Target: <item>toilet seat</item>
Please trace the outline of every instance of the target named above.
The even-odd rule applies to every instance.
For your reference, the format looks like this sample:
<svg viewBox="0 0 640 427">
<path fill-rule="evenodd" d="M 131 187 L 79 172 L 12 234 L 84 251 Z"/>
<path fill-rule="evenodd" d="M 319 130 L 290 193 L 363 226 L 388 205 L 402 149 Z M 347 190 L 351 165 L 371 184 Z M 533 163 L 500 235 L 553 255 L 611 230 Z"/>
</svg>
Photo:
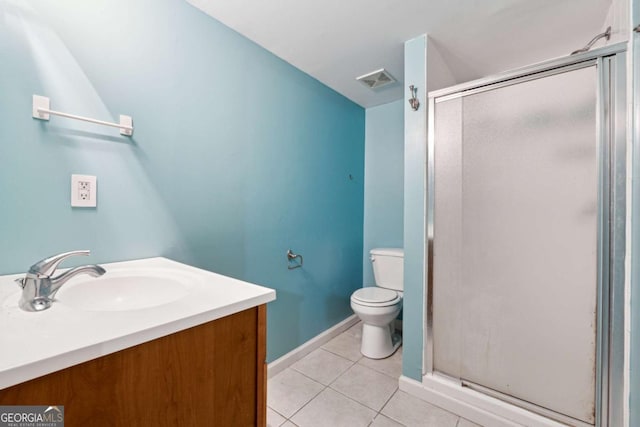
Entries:
<svg viewBox="0 0 640 427">
<path fill-rule="evenodd" d="M 384 307 L 394 305 L 401 301 L 401 296 L 395 291 L 377 287 L 367 287 L 356 290 L 353 294 L 351 298 L 353 302 L 364 306 L 375 307 Z"/>
</svg>

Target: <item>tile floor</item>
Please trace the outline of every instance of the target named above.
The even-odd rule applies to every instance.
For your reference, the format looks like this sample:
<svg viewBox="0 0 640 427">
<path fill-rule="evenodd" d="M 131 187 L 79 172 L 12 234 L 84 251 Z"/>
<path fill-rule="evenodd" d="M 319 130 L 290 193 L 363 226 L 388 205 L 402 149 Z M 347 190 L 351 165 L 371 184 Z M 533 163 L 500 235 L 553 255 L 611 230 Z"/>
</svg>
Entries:
<svg viewBox="0 0 640 427">
<path fill-rule="evenodd" d="M 269 427 L 283 426 L 316 427 L 328 426 L 335 427 L 367 427 L 419 426 L 432 427 L 475 427 L 479 426 L 437 407 L 416 398 L 398 389 L 398 379 L 401 373 L 402 347 L 388 359 L 374 360 L 365 358 L 359 353 L 362 325 L 359 323 L 272 378 L 268 382 L 268 402 L 267 423 Z"/>
</svg>

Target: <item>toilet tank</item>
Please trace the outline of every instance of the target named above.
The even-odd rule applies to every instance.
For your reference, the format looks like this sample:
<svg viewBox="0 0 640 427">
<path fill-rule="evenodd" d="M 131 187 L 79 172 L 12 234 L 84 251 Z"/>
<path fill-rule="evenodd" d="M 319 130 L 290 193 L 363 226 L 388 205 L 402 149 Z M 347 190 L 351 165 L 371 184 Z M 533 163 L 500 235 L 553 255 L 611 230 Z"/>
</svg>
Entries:
<svg viewBox="0 0 640 427">
<path fill-rule="evenodd" d="M 370 251 L 370 259 L 372 264 L 376 286 L 399 291 L 403 291 L 403 262 L 404 252 L 402 248 L 377 248 Z"/>
</svg>

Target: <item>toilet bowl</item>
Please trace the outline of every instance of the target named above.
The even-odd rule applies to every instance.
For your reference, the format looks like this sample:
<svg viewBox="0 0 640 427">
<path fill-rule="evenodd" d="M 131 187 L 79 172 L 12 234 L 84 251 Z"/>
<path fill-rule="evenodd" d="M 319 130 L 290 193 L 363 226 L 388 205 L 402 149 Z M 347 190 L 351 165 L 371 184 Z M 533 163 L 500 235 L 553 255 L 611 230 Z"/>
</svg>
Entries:
<svg viewBox="0 0 640 427">
<path fill-rule="evenodd" d="M 351 297 L 351 306 L 354 312 L 363 322 L 361 353 L 366 357 L 374 359 L 385 358 L 393 354 L 401 344 L 401 336 L 395 332 L 394 321 L 402 307 L 403 273 L 403 249 L 391 248 L 372 249 L 370 253 L 373 267 L 376 286 L 366 287 L 356 290 Z"/>
</svg>

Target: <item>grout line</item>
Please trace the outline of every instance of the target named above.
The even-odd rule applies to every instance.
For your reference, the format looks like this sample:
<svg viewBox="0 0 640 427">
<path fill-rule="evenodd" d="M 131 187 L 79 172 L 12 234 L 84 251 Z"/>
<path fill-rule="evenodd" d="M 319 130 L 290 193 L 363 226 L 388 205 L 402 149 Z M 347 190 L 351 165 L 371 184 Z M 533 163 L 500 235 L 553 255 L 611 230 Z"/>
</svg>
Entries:
<svg viewBox="0 0 640 427">
<path fill-rule="evenodd" d="M 303 360 L 311 354 L 317 351 L 321 350 L 331 354 L 331 355 L 336 356 L 346 361 L 353 363 L 358 363 L 341 355 L 335 353 L 329 350 L 320 347 L 308 355 L 288 367 L 294 369 L 298 370 L 297 369 L 293 367 L 299 362 Z"/>
<path fill-rule="evenodd" d="M 290 421 L 295 424 L 291 419 L 299 412 L 316 398 L 324 391 L 329 387 L 324 385 L 320 383 L 319 384 L 323 385 L 323 389 L 313 396 L 309 401 L 304 404 L 290 416 L 286 421 Z M 313 380 L 316 382 L 318 381 Z"/>
<path fill-rule="evenodd" d="M 405 425 L 400 421 L 394 418 L 393 416 L 384 414 L 382 412 L 389 402 L 400 390 L 399 387 L 392 395 L 381 409 L 380 412 L 381 414 L 390 419 L 403 426 Z"/>
<path fill-rule="evenodd" d="M 312 380 L 317 383 L 322 384 L 320 385 L 325 385 L 318 380 L 303 372 L 296 368 L 295 369 L 295 365 L 300 361 L 305 359 L 304 358 L 284 369 L 290 369 Z M 328 384 L 332 383 L 340 377 L 356 363 L 349 359 L 343 357 L 324 349 L 320 348 L 318 350 L 323 350 L 348 362 L 352 364 L 345 370 L 345 371 L 341 373 L 334 379 Z"/>
<path fill-rule="evenodd" d="M 334 389 L 330 387 L 326 387 L 329 388 L 333 391 L 362 406 L 375 412 L 377 413 L 375 414 L 379 413 L 379 411 L 375 409 L 370 407 L 363 403 L 358 401 L 351 397 L 343 393 L 338 390 Z"/>
<path fill-rule="evenodd" d="M 350 359 L 349 358 L 339 354 L 332 350 L 324 347 L 327 343 L 320 347 L 320 348 L 331 353 L 335 355 L 351 361 L 354 361 Z M 334 338 L 334 340 L 339 337 L 343 335 L 348 335 L 349 337 L 358 339 L 361 343 L 361 338 L 358 338 L 353 335 L 349 334 L 348 334 L 347 331 L 343 332 L 339 335 Z M 360 353 L 360 357 L 355 361 L 354 362 L 356 363 L 364 357 Z"/>
<path fill-rule="evenodd" d="M 394 391 L 384 403 L 379 410 L 372 408 L 365 404 L 350 397 L 338 390 L 331 387 L 335 382 L 350 370 L 356 365 L 358 365 L 362 368 L 364 368 L 379 374 L 384 374 L 367 366 L 361 365 L 356 362 L 344 372 L 338 376 L 335 380 L 330 383 L 327 387 L 352 400 L 380 414 L 382 410 L 393 396 L 394 396 L 399 389 L 399 386 L 396 385 L 396 387 Z M 386 377 L 393 379 L 393 377 L 387 376 Z"/>
<path fill-rule="evenodd" d="M 267 372 L 268 370 L 268 378 L 271 378 L 294 363 L 303 358 L 314 350 L 321 347 L 337 337 L 349 327 L 354 325 L 358 320 L 357 316 L 353 314 L 346 319 L 321 333 L 277 359 L 268 363 Z"/>
<path fill-rule="evenodd" d="M 358 363 L 360 366 L 368 368 L 386 377 L 394 380 L 397 381 L 399 380 L 401 375 L 395 376 L 389 374 L 381 371 L 369 366 Z"/>
<path fill-rule="evenodd" d="M 268 405 L 267 406 L 268 408 L 272 410 L 272 411 L 276 413 L 286 420 L 287 418 L 286 416 L 280 413 L 272 407 Z"/>
<path fill-rule="evenodd" d="M 385 402 L 382 406 L 379 412 L 382 413 L 383 409 L 386 407 L 389 402 L 396 394 L 399 390 L 399 387 L 398 387 Z"/>
<path fill-rule="evenodd" d="M 399 377 L 395 377 L 387 374 L 378 370 L 373 367 L 362 364 L 358 362 L 354 363 L 358 365 L 361 367 L 373 372 L 377 374 L 383 375 L 385 377 L 396 381 L 399 380 Z"/>
<path fill-rule="evenodd" d="M 295 412 L 286 420 L 293 422 L 291 419 L 292 418 L 305 407 L 309 404 L 315 399 L 323 392 L 327 389 L 329 389 L 339 394 L 357 404 L 365 408 L 375 412 L 375 414 L 372 420 L 375 419 L 380 412 L 344 394 L 339 391 L 332 388 L 328 386 L 324 386 L 324 388 L 311 399 Z M 397 389 L 392 395 L 397 392 Z M 316 382 L 318 381 L 313 380 Z"/>
<path fill-rule="evenodd" d="M 323 350 L 352 363 L 350 366 L 327 385 L 324 384 L 304 373 L 294 368 L 293 364 L 285 369 L 289 369 L 301 375 L 322 386 L 323 388 L 297 410 L 288 418 L 266 405 L 285 419 L 284 423 L 289 422 L 296 425 L 292 420 L 295 415 L 312 402 L 322 393 L 328 389 L 337 393 L 355 403 L 376 413 L 369 424 L 373 424 L 374 420 L 381 415 L 390 419 L 402 425 L 399 421 L 382 413 L 382 411 L 393 397 L 398 393 L 400 387 L 396 387 L 395 391 L 390 396 L 381 407 L 380 410 L 376 410 L 354 399 L 331 387 L 335 382 L 350 370 L 357 364 L 362 367 L 367 368 L 377 373 L 384 375 L 389 378 L 396 379 L 397 378 L 385 372 L 380 371 L 374 368 L 358 363 L 363 360 L 365 356 L 361 356 L 355 361 L 322 346 L 317 349 Z M 348 335 L 354 338 L 359 338 L 347 332 L 356 325 L 336 336 L 336 338 L 342 335 Z M 459 423 L 459 417 L 457 425 Z"/>
<path fill-rule="evenodd" d="M 296 414 L 303 408 L 312 401 L 321 393 L 325 390 L 328 386 L 327 386 L 308 376 L 303 373 L 296 370 L 290 367 L 286 367 L 282 372 L 286 372 L 285 371 L 290 369 L 299 374 L 320 385 L 323 387 L 319 392 L 314 395 L 313 396 L 309 401 L 304 404 L 297 410 L 288 418 L 282 414 L 278 413 L 286 419 L 286 421 L 290 421 L 292 417 Z M 272 409 L 276 412 L 275 409 L 271 408 Z"/>
<path fill-rule="evenodd" d="M 291 369 L 298 373 L 315 382 L 321 385 L 326 388 L 327 387 L 334 382 L 339 378 L 348 370 L 353 366 L 353 362 L 352 365 L 346 370 L 333 380 L 329 383 L 331 384 L 326 385 L 308 375 L 303 372 L 302 372 L 290 367 L 286 369 Z"/>
<path fill-rule="evenodd" d="M 373 366 L 369 366 L 359 362 L 366 359 L 367 358 L 363 357 L 357 362 L 356 363 L 361 366 L 364 367 L 368 368 L 376 372 L 394 380 L 398 381 L 402 375 L 402 373 L 399 374 L 401 375 L 395 376 L 390 374 L 379 369 L 377 369 Z M 377 360 L 375 359 L 369 359 L 372 360 Z M 378 359 L 381 360 L 386 360 L 384 359 Z"/>
<path fill-rule="evenodd" d="M 298 370 L 291 367 L 289 367 L 284 370 L 290 369 L 303 376 L 320 385 L 324 387 L 326 387 L 326 385 L 315 379 L 311 377 L 303 372 L 299 371 Z"/>
<path fill-rule="evenodd" d="M 353 362 L 356 363 L 364 357 L 362 355 L 355 361 L 337 353 L 336 352 L 324 347 L 320 347 L 320 348 L 337 356 L 342 357 L 342 358 Z"/>
<path fill-rule="evenodd" d="M 357 363 L 358 362 L 354 362 L 350 361 L 352 362 L 350 366 L 343 372 L 339 375 L 326 386 L 329 387 L 333 384 L 345 374 L 354 367 Z"/>
<path fill-rule="evenodd" d="M 376 416 L 369 426 L 369 427 L 374 424 L 373 423 L 378 417 L 378 416 L 386 418 L 392 421 L 402 427 L 406 427 L 408 426 L 404 424 L 387 415 L 383 414 L 381 413 L 383 412 L 378 412 Z"/>
<path fill-rule="evenodd" d="M 326 387 L 353 401 L 366 408 L 370 409 L 376 413 L 374 420 L 388 402 L 399 389 L 398 385 L 393 393 L 389 397 L 380 408 L 379 410 L 370 407 L 366 404 L 355 399 L 330 386 L 333 384 L 340 378 L 344 375 L 358 363 L 354 362 L 346 371 L 341 374 L 329 385 Z M 360 367 L 371 370 L 377 373 L 377 371 L 362 365 L 359 365 Z"/>
</svg>

